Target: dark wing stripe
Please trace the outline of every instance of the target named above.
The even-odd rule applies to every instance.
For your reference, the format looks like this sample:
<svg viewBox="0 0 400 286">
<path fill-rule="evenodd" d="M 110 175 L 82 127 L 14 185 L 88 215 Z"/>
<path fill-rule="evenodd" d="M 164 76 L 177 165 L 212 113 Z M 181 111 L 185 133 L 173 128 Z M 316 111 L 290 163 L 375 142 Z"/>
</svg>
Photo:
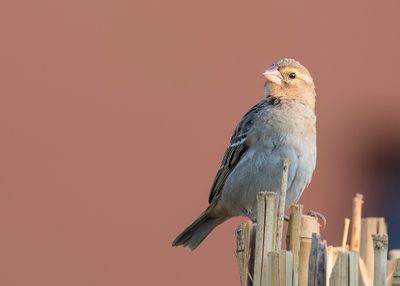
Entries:
<svg viewBox="0 0 400 286">
<path fill-rule="evenodd" d="M 236 162 L 239 162 L 239 160 L 242 156 L 247 150 L 248 149 L 247 145 L 243 144 L 240 144 L 237 149 L 233 154 L 232 158 L 229 165 L 230 166 L 236 165 Z"/>
<path fill-rule="evenodd" d="M 253 125 L 255 119 L 260 110 L 261 110 L 268 105 L 271 104 L 269 100 L 263 100 L 256 105 L 251 108 L 244 116 L 236 128 L 231 138 L 230 145 L 226 151 L 223 159 L 214 181 L 209 197 L 209 203 L 215 202 L 218 200 L 219 196 L 227 178 L 231 172 L 241 159 L 248 149 L 247 140 L 247 134 Z"/>
<path fill-rule="evenodd" d="M 218 171 L 213 185 L 209 197 L 209 203 L 211 203 L 220 193 L 223 187 L 228 176 L 234 167 L 240 160 L 240 159 L 248 149 L 247 143 L 243 142 L 243 143 L 234 147 L 229 147 L 225 155 L 224 159 L 223 164 Z"/>
</svg>

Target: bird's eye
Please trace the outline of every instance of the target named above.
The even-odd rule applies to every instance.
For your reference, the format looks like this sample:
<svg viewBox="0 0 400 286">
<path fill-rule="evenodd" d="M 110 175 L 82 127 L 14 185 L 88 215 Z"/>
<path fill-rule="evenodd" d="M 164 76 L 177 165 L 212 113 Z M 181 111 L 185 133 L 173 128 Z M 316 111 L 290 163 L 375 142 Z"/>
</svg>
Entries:
<svg viewBox="0 0 400 286">
<path fill-rule="evenodd" d="M 289 78 L 294 79 L 296 78 L 296 74 L 294 73 L 290 73 L 289 76 Z"/>
</svg>

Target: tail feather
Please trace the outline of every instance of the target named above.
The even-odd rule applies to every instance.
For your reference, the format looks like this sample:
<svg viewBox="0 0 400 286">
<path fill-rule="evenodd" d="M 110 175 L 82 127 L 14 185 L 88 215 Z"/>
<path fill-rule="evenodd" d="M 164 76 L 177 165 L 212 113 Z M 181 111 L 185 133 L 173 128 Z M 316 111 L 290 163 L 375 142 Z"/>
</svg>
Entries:
<svg viewBox="0 0 400 286">
<path fill-rule="evenodd" d="M 185 247 L 189 246 L 188 247 L 192 250 L 196 249 L 200 244 L 209 234 L 214 228 L 226 220 L 225 218 L 216 217 L 212 217 L 206 212 L 205 212 L 190 225 L 179 235 L 175 239 L 172 244 L 173 246 L 177 246 L 181 245 Z"/>
</svg>

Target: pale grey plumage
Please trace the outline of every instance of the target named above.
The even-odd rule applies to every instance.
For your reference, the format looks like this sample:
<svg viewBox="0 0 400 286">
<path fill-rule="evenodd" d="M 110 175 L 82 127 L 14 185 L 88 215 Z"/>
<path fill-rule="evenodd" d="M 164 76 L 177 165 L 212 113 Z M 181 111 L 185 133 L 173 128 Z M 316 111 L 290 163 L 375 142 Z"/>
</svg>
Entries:
<svg viewBox="0 0 400 286">
<path fill-rule="evenodd" d="M 265 98 L 247 112 L 234 131 L 230 143 L 222 161 L 210 193 L 209 201 L 210 205 L 203 214 L 176 238 L 172 245 L 183 245 L 195 249 L 201 242 L 217 225 L 234 216 L 247 216 L 255 221 L 256 216 L 256 192 L 267 191 L 279 192 L 280 188 L 282 171 L 282 160 L 287 157 L 290 161 L 286 207 L 298 200 L 305 188 L 310 183 L 316 162 L 316 132 L 315 127 L 316 119 L 314 111 L 315 94 L 313 81 L 308 71 L 299 63 L 291 59 L 283 59 L 275 64 L 266 76 Z M 289 79 L 289 73 L 298 73 L 297 79 Z"/>
</svg>

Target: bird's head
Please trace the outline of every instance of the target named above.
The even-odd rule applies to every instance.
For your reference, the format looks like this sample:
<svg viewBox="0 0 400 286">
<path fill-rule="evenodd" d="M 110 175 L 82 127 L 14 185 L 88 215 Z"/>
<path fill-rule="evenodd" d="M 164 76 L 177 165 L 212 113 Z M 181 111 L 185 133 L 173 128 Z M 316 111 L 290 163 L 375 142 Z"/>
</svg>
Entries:
<svg viewBox="0 0 400 286">
<path fill-rule="evenodd" d="M 306 101 L 313 105 L 315 98 L 315 88 L 313 80 L 308 70 L 296 60 L 292 59 L 284 58 L 275 63 L 262 74 L 266 79 L 265 90 L 266 96 L 271 96 L 279 98 L 298 98 Z"/>
</svg>

